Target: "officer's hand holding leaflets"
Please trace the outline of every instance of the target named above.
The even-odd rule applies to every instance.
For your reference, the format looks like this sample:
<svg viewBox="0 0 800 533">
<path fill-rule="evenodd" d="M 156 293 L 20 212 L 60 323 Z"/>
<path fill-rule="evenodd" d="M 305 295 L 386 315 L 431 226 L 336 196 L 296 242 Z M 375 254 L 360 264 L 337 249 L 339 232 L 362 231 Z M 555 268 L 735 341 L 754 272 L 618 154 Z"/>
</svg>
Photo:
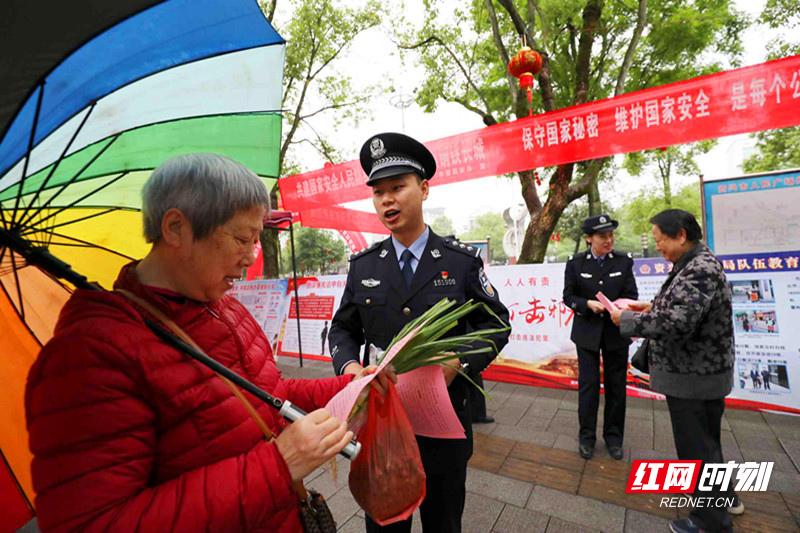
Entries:
<svg viewBox="0 0 800 533">
<path fill-rule="evenodd" d="M 358 440 L 362 443 L 362 451 L 351 465 L 349 485 L 354 498 L 377 524 L 386 525 L 407 519 L 420 504 L 425 497 L 425 475 L 414 433 L 394 384 L 396 380 L 386 376 L 380 388 L 370 387 L 367 398 L 357 402 L 349 417 L 350 423 L 359 418 Z M 435 365 L 446 365 L 451 374 L 449 382 L 459 373 L 473 382 L 462 370 L 459 363 L 460 357 L 497 351 L 489 336 L 510 328 L 497 316 L 498 328 L 478 330 L 452 337 L 444 337 L 462 318 L 485 304 L 469 301 L 455 308 L 456 302 L 443 299 L 425 313 L 405 326 L 395 337 L 385 352 L 378 356 L 379 367 L 368 367 L 362 371 L 366 376 L 384 367 L 388 360 L 398 375 L 426 366 Z"/>
<path fill-rule="evenodd" d="M 594 300 L 587 300 L 587 307 L 593 312 L 597 314 L 602 314 L 605 310 L 604 306 L 598 301 Z"/>
</svg>

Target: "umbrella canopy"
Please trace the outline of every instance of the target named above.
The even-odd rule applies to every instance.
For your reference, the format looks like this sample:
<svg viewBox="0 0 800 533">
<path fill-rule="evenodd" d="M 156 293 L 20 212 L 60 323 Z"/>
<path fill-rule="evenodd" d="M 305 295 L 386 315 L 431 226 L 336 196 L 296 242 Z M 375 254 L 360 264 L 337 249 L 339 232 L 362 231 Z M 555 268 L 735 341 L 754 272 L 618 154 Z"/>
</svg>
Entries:
<svg viewBox="0 0 800 533">
<path fill-rule="evenodd" d="M 142 236 L 140 189 L 152 170 L 168 157 L 191 152 L 217 152 L 244 163 L 272 186 L 277 176 L 281 118 L 280 114 L 284 42 L 260 12 L 256 0 L 206 0 L 45 2 L 49 7 L 25 0 L 13 0 L 0 6 L 0 32 L 4 53 L 0 71 L 11 90 L 4 89 L 0 106 L 0 355 L 0 448 L 26 495 L 32 496 L 22 397 L 27 373 L 41 345 L 50 338 L 59 310 L 81 278 L 68 268 L 109 289 L 121 265 L 149 250 Z"/>
</svg>

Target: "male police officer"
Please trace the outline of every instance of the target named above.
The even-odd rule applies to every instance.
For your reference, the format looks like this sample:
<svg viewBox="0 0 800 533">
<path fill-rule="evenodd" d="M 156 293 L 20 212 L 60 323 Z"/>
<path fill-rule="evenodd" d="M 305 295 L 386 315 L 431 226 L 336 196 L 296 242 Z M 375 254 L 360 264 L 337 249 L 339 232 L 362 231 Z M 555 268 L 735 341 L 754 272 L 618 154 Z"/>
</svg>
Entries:
<svg viewBox="0 0 800 533">
<path fill-rule="evenodd" d="M 422 209 L 436 165 L 433 155 L 418 141 L 399 133 L 383 133 L 368 140 L 361 149 L 360 160 L 373 192 L 373 203 L 380 220 L 391 233 L 390 237 L 352 256 L 346 285 L 341 304 L 332 321 L 328 338 L 336 374 L 359 373 L 368 363 L 369 344 L 385 348 L 405 324 L 417 317 L 443 298 L 464 302 L 469 299 L 485 302 L 504 323 L 508 324 L 508 313 L 484 272 L 478 250 L 452 239 L 439 237 L 424 224 Z M 420 508 L 423 530 L 429 532 L 459 532 L 464 505 L 467 462 L 472 452 L 471 416 L 469 398 L 471 384 L 457 373 L 457 368 L 473 373 L 482 371 L 495 358 L 495 354 L 462 356 L 443 368 L 452 404 L 465 430 L 467 439 L 438 439 L 417 437 L 427 479 L 426 497 Z M 468 325 L 474 329 L 497 328 L 499 323 L 490 313 L 482 310 L 474 312 L 451 331 L 452 336 L 464 333 Z M 411 519 L 382 529 L 367 517 L 367 531 L 411 531 Z M 508 333 L 494 335 L 491 339 L 499 350 L 507 343 Z"/>
<path fill-rule="evenodd" d="M 579 454 L 588 460 L 594 452 L 600 384 L 599 360 L 602 351 L 605 394 L 605 403 L 603 435 L 609 454 L 616 460 L 622 459 L 625 415 L 628 350 L 631 340 L 621 336 L 618 327 L 614 325 L 596 295 L 600 290 L 611 301 L 621 298 L 637 299 L 638 292 L 633 274 L 633 261 L 630 256 L 613 251 L 614 231 L 619 223 L 604 214 L 585 219 L 582 228 L 590 248 L 573 256 L 566 264 L 563 295 L 564 303 L 576 311 L 571 336 L 577 347 L 579 370 Z"/>
</svg>

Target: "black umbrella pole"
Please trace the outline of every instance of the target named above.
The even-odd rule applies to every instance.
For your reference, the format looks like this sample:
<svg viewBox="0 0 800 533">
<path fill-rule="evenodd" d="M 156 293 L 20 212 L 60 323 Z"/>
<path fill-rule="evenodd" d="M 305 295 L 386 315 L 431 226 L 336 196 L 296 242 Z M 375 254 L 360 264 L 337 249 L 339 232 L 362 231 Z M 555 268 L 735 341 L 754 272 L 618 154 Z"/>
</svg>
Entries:
<svg viewBox="0 0 800 533">
<path fill-rule="evenodd" d="M 145 319 L 147 324 L 155 334 L 168 343 L 173 345 L 202 364 L 278 410 L 280 415 L 292 422 L 296 421 L 305 416 L 306 412 L 287 400 L 282 400 L 271 395 L 251 382 L 185 342 L 159 324 L 149 319 Z M 351 461 L 357 457 L 362 445 L 354 439 L 343 448 L 339 453 Z"/>
<path fill-rule="evenodd" d="M 292 265 L 294 282 L 295 305 L 298 340 L 299 365 L 302 369 L 303 365 L 303 358 L 301 332 L 301 321 L 297 275 L 294 239 L 293 226 L 291 223 L 289 227 L 291 244 L 290 248 L 291 250 Z"/>
<path fill-rule="evenodd" d="M 15 232 L 0 228 L 0 247 L 7 247 L 24 258 L 27 264 L 37 266 L 45 272 L 57 278 L 66 280 L 76 287 L 81 289 L 102 290 L 98 286 L 88 281 L 86 277 L 73 270 L 70 265 L 54 256 L 45 247 L 36 247 Z"/>
</svg>

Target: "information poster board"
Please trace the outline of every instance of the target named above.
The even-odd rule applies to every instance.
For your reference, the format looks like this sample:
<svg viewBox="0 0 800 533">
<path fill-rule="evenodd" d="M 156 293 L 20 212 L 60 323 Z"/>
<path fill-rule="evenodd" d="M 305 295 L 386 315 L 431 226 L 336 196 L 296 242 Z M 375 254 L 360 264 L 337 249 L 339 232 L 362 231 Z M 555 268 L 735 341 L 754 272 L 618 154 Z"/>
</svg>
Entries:
<svg viewBox="0 0 800 533">
<path fill-rule="evenodd" d="M 800 169 L 704 182 L 702 186 L 705 228 L 708 246 L 718 255 L 764 253 L 800 250 Z"/>
<path fill-rule="evenodd" d="M 734 389 L 729 398 L 729 405 L 747 408 L 800 413 L 800 329 L 795 326 L 800 323 L 800 253 L 783 253 L 720 255 L 733 297 L 733 315 L 736 355 Z M 488 379 L 528 385 L 577 389 L 577 355 L 570 336 L 574 312 L 562 302 L 565 264 L 551 264 L 498 266 L 487 269 L 487 274 L 509 310 L 512 329 L 510 341 L 484 375 Z M 299 279 L 300 310 L 303 356 L 313 359 L 330 360 L 326 339 L 332 317 L 339 305 L 346 280 L 346 275 Z M 641 300 L 652 300 L 671 269 L 671 264 L 662 258 L 636 259 L 633 267 Z M 298 356 L 296 317 L 293 291 L 284 294 L 283 315 L 278 321 L 281 326 L 269 325 L 270 331 L 280 329 L 277 355 Z M 628 378 L 628 395 L 643 397 L 661 397 L 649 389 L 649 378 L 630 367 Z M 638 341 L 631 346 L 631 356 L 638 345 Z"/>
</svg>

